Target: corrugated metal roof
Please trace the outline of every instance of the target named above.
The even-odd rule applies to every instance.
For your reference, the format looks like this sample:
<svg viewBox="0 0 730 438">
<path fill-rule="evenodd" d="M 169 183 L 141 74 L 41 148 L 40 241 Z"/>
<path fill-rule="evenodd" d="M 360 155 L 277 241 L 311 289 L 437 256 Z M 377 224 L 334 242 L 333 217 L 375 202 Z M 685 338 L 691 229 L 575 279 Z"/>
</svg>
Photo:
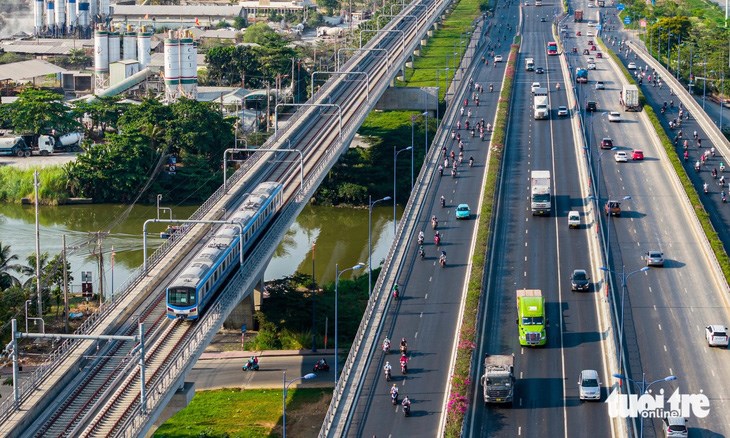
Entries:
<svg viewBox="0 0 730 438">
<path fill-rule="evenodd" d="M 68 71 L 62 68 L 43 60 L 27 60 L 8 64 L 0 65 L 0 80 L 10 80 L 20 82 L 30 80 L 36 77 L 42 76 L 50 74 L 63 73 Z"/>
<path fill-rule="evenodd" d="M 149 15 L 150 18 L 154 16 L 179 16 L 203 18 L 210 16 L 228 16 L 233 17 L 241 15 L 243 7 L 238 5 L 187 5 L 183 6 L 175 5 L 117 5 L 114 8 L 114 16 L 142 16 Z"/>
<path fill-rule="evenodd" d="M 0 47 L 7 52 L 42 55 L 46 54 L 51 55 L 58 55 L 69 54 L 72 49 L 76 49 L 89 48 L 93 47 L 93 40 L 87 39 L 81 40 L 45 39 L 32 40 L 32 39 L 5 41 L 0 43 Z"/>
</svg>

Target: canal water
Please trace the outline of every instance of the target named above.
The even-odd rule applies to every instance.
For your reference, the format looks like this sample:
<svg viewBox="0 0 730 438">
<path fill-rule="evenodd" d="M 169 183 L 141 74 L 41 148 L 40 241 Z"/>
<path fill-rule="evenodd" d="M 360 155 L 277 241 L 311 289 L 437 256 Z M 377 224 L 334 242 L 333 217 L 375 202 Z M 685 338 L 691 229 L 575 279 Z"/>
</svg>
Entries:
<svg viewBox="0 0 730 438">
<path fill-rule="evenodd" d="M 155 206 L 135 206 L 130 209 L 125 205 L 94 204 L 66 206 L 40 206 L 39 213 L 41 253 L 48 252 L 51 257 L 61 252 L 63 234 L 66 238 L 72 277 L 72 292 L 80 292 L 81 271 L 91 271 L 95 292 L 98 284 L 99 269 L 97 253 L 101 252 L 104 256 L 103 266 L 105 290 L 119 289 L 142 263 L 143 255 L 142 227 L 145 220 L 157 217 Z M 321 284 L 334 281 L 336 263 L 342 269 L 351 267 L 359 262 L 368 263 L 368 208 L 340 208 L 307 206 L 296 220 L 279 246 L 265 274 L 265 280 L 281 278 L 299 271 L 310 275 L 314 272 L 317 282 Z M 33 206 L 0 204 L 0 243 L 11 246 L 11 253 L 19 256 L 17 263 L 27 264 L 26 258 L 35 252 L 35 215 Z M 389 251 L 394 236 L 392 208 L 387 206 L 374 207 L 372 225 L 373 267 L 379 266 Z M 196 210 L 196 206 L 181 207 L 171 206 L 173 218 L 187 218 Z M 156 237 L 148 238 L 148 254 L 165 241 Z M 147 230 L 156 236 L 166 227 L 153 223 Z M 98 231 L 107 229 L 111 224 L 115 224 L 108 235 L 98 238 Z M 115 253 L 113 268 L 110 258 L 113 247 Z"/>
</svg>

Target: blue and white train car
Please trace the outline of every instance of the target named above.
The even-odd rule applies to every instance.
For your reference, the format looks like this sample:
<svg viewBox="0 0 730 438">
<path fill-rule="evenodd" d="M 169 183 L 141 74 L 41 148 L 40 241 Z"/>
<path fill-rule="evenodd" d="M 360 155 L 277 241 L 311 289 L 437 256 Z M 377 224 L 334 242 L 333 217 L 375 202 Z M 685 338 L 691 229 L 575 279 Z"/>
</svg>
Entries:
<svg viewBox="0 0 730 438">
<path fill-rule="evenodd" d="M 189 320 L 196 320 L 227 280 L 229 276 L 240 264 L 239 227 L 232 225 L 223 225 L 209 240 L 167 288 L 167 316 L 171 319 L 179 318 Z M 240 223 L 243 228 L 243 248 L 245 252 L 274 214 L 280 209 L 282 202 L 282 185 L 275 182 L 264 182 L 257 186 L 228 218 L 229 221 Z"/>
</svg>

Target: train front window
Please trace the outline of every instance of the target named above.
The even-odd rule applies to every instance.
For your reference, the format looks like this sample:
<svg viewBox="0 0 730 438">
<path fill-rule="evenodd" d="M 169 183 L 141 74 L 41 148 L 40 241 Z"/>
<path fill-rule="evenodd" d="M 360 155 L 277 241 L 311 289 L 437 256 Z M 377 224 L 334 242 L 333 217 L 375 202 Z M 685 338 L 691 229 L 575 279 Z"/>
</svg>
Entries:
<svg viewBox="0 0 730 438">
<path fill-rule="evenodd" d="M 170 288 L 168 294 L 168 300 L 170 305 L 183 307 L 190 306 L 195 304 L 195 289 L 189 288 Z"/>
</svg>

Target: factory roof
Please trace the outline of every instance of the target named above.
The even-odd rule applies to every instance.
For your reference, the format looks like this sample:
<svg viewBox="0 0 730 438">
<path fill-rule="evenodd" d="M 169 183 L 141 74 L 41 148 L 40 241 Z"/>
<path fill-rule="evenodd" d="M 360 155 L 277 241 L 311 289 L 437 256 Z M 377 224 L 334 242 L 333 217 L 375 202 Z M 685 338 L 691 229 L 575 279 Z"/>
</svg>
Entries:
<svg viewBox="0 0 730 438">
<path fill-rule="evenodd" d="M 20 39 L 16 40 L 4 41 L 0 42 L 0 48 L 7 52 L 26 54 L 43 55 L 64 55 L 69 54 L 71 50 L 93 47 L 94 43 L 92 39 Z"/>
<path fill-rule="evenodd" d="M 62 68 L 43 60 L 30 60 L 24 61 L 0 65 L 0 81 L 5 80 L 11 80 L 17 82 L 22 82 L 31 80 L 36 77 L 52 74 L 63 73 L 68 71 Z"/>
<path fill-rule="evenodd" d="M 241 15 L 243 7 L 238 5 L 139 5 L 115 5 L 114 10 L 114 16 L 167 16 L 196 17 L 223 16 L 232 17 Z"/>
</svg>

